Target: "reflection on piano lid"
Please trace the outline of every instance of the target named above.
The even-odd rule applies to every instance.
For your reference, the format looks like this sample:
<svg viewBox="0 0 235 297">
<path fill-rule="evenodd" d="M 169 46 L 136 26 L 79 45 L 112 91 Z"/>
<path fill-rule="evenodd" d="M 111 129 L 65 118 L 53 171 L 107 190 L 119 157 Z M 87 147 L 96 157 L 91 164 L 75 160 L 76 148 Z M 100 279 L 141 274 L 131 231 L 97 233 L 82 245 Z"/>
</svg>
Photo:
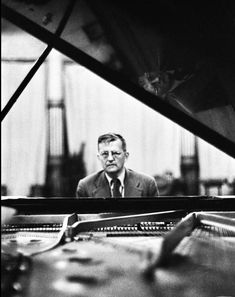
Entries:
<svg viewBox="0 0 235 297">
<path fill-rule="evenodd" d="M 58 6 L 58 1 L 25 1 L 3 0 L 1 5 L 4 18 L 48 44 L 49 49 L 40 60 L 44 59 L 52 47 L 89 69 L 139 100 L 231 156 L 235 157 L 235 68 L 235 29 L 234 24 L 235 2 L 231 0 L 207 2 L 196 1 L 184 2 L 154 0 L 150 0 L 143 2 L 102 0 L 98 1 L 79 0 L 63 1 Z M 23 87 L 14 99 L 22 93 Z M 7 30 L 7 26 L 3 26 L 2 30 Z"/>
</svg>

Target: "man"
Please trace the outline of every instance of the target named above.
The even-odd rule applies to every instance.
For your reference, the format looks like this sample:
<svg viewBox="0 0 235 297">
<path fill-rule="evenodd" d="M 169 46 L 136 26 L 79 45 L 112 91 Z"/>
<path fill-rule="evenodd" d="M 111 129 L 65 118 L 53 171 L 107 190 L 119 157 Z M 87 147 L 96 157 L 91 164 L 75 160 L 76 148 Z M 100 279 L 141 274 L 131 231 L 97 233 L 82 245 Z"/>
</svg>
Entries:
<svg viewBox="0 0 235 297">
<path fill-rule="evenodd" d="M 139 173 L 124 167 L 126 161 L 127 161 L 129 154 L 126 148 L 126 141 L 121 135 L 113 133 L 109 133 L 100 136 L 98 139 L 98 154 L 97 156 L 101 163 L 103 170 L 92 174 L 80 180 L 77 187 L 76 196 L 81 197 L 106 198 L 111 197 L 119 198 L 124 197 L 151 197 L 158 196 L 158 190 L 156 182 L 154 178 L 145 174 Z"/>
</svg>

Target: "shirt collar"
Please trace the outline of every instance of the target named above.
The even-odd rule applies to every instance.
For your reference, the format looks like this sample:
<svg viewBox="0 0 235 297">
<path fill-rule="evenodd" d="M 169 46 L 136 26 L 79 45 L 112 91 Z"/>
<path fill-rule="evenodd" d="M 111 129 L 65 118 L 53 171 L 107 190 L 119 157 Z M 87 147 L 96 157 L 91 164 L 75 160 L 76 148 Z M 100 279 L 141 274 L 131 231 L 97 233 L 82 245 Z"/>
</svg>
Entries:
<svg viewBox="0 0 235 297">
<path fill-rule="evenodd" d="M 120 180 L 122 188 L 123 186 L 124 188 L 124 183 L 125 173 L 125 169 L 124 167 L 122 171 L 117 178 Z M 107 173 L 105 173 L 106 178 L 108 179 L 109 185 L 111 185 L 112 178 L 110 176 L 109 177 Z"/>
</svg>

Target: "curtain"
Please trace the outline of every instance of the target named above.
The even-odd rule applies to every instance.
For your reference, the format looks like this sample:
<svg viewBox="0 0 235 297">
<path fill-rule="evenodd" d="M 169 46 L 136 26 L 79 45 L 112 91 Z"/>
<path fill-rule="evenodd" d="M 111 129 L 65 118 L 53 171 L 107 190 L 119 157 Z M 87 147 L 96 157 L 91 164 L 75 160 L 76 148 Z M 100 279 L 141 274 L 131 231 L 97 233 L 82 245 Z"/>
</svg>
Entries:
<svg viewBox="0 0 235 297">
<path fill-rule="evenodd" d="M 201 179 L 226 179 L 230 182 L 235 179 L 235 159 L 227 155 L 208 143 L 201 139 L 199 139 L 199 153 L 200 171 L 200 175 Z"/>
<path fill-rule="evenodd" d="M 45 66 L 42 66 L 38 71 L 5 118 L 2 123 L 2 133 L 1 137 L 2 143 L 2 151 L 1 153 L 2 163 L 1 167 L 2 171 L 2 184 L 7 186 L 7 195 L 29 195 L 30 185 L 43 185 L 45 181 L 46 151 L 46 126 L 45 81 Z M 14 62 L 2 62 L 2 108 L 10 98 L 27 72 L 32 67 L 32 63 L 26 62 Z"/>
</svg>

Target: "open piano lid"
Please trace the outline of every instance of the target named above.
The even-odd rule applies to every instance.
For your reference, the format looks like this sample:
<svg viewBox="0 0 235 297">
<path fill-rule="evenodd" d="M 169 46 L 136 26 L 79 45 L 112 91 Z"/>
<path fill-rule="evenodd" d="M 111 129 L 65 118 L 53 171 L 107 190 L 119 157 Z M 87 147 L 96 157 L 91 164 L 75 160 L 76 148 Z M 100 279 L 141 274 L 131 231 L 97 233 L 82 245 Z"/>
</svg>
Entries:
<svg viewBox="0 0 235 297">
<path fill-rule="evenodd" d="M 66 0 L 62 1 L 52 0 L 34 0 L 30 1 L 2 0 L 2 17 L 31 34 L 92 71 L 142 102 L 218 148 L 231 156 L 235 157 L 235 14 L 235 2 L 231 0 L 207 2 L 197 1 L 152 0 L 140 1 L 112 1 L 104 0 L 94 1 Z M 58 28 L 66 13 L 68 18 L 62 31 L 58 34 Z"/>
</svg>

